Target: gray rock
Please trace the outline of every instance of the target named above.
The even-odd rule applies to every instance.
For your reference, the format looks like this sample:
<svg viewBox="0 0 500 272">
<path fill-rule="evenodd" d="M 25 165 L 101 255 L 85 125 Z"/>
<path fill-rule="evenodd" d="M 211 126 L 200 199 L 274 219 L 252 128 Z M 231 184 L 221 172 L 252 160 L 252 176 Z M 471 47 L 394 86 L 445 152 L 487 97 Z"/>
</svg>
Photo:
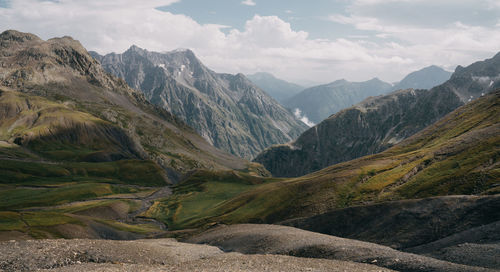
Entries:
<svg viewBox="0 0 500 272">
<path fill-rule="evenodd" d="M 110 54 L 103 56 L 93 53 L 94 57 L 100 61 L 105 69 L 114 75 L 123 78 L 131 87 L 142 91 L 150 102 L 166 109 L 182 119 L 210 143 L 223 150 L 249 159 L 268 146 L 288 142 L 300 135 L 307 127 L 273 99 L 252 83 L 242 74 L 233 75 L 215 73 L 203 65 L 190 50 L 179 50 L 166 53 L 151 52 L 133 46 L 122 54 Z"/>
</svg>

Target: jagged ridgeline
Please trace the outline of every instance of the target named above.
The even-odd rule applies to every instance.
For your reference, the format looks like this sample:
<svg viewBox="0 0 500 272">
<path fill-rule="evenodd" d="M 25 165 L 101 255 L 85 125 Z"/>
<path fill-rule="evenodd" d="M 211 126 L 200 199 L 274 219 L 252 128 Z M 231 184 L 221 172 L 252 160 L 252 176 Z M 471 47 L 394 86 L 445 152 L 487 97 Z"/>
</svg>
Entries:
<svg viewBox="0 0 500 272">
<path fill-rule="evenodd" d="M 352 107 L 343 110 L 333 115 L 306 131 L 297 139 L 289 144 L 270 147 L 258 155 L 254 161 L 261 163 L 275 176 L 288 177 L 295 177 L 308 174 L 334 164 L 354 159 L 366 155 L 378 153 L 398 143 L 435 122 L 458 107 L 500 87 L 500 53 L 492 58 L 477 62 L 465 68 L 459 66 L 448 81 L 429 90 L 418 90 L 410 89 L 396 91 L 387 95 L 371 97 Z"/>
<path fill-rule="evenodd" d="M 199 134 L 216 147 L 241 157 L 250 159 L 269 145 L 286 143 L 296 138 L 308 127 L 294 117 L 292 113 L 280 105 L 272 98 L 252 83 L 242 74 L 235 75 L 215 73 L 202 64 L 190 50 L 180 50 L 164 53 L 150 52 L 133 45 L 131 48 L 122 54 L 109 54 L 105 56 L 101 56 L 96 53 L 92 53 L 95 58 L 99 60 L 104 68 L 115 76 L 122 78 L 134 89 L 141 90 L 150 102 L 167 110 L 179 117 L 196 130 Z"/>
<path fill-rule="evenodd" d="M 176 182 L 184 173 L 201 168 L 219 170 L 247 168 L 250 164 L 246 161 L 216 149 L 183 122 L 164 109 L 155 106 L 146 100 L 143 94 L 130 88 L 125 82 L 106 73 L 97 61 L 92 58 L 80 43 L 68 37 L 56 38 L 44 41 L 34 35 L 13 31 L 5 31 L 0 36 L 0 178 L 3 183 L 16 183 L 45 181 L 53 183 L 74 180 L 105 180 L 109 182 L 128 182 L 150 186 L 163 185 Z"/>
</svg>

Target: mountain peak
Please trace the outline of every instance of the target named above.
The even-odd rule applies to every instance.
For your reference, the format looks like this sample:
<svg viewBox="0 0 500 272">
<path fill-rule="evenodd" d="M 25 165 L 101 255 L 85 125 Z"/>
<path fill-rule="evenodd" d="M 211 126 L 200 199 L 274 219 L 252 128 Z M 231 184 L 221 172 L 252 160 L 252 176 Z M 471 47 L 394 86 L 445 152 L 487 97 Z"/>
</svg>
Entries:
<svg viewBox="0 0 500 272">
<path fill-rule="evenodd" d="M 435 65 L 431 65 L 418 70 L 411 73 L 406 76 L 398 83 L 393 87 L 393 90 L 406 89 L 412 88 L 415 89 L 429 89 L 439 85 L 450 79 L 452 73 L 447 71 L 440 67 Z"/>
<path fill-rule="evenodd" d="M 267 79 L 276 79 L 276 77 L 270 73 L 266 72 L 256 72 L 256 73 L 249 75 L 248 76 L 253 78 L 262 80 Z"/>
<path fill-rule="evenodd" d="M 122 77 L 131 86 L 144 92 L 150 101 L 180 117 L 201 134 L 204 138 L 215 146 L 243 157 L 251 158 L 264 148 L 273 144 L 288 142 L 300 134 L 306 127 L 288 111 L 258 88 L 243 74 L 222 74 L 209 70 L 195 55 L 189 48 L 167 52 L 148 52 L 137 58 L 132 54 L 105 56 L 102 61 L 104 67 L 109 72 Z M 248 143 L 243 146 L 241 142 Z"/>
<path fill-rule="evenodd" d="M 193 51 L 187 48 L 179 48 L 175 49 L 169 52 L 172 53 L 183 53 L 192 54 L 194 55 Z M 168 51 L 167 53 L 169 53 Z"/>
<path fill-rule="evenodd" d="M 41 40 L 39 37 L 33 34 L 29 33 L 25 33 L 14 30 L 6 30 L 0 34 L 0 42 L 1 40 L 3 45 L 3 41 L 7 41 L 22 42 L 34 40 Z"/>
<path fill-rule="evenodd" d="M 343 78 L 341 79 L 339 79 L 332 82 L 329 84 L 343 84 L 348 83 L 350 82 Z"/>
<path fill-rule="evenodd" d="M 142 53 L 146 52 L 147 50 L 144 49 L 139 47 L 140 46 L 134 45 L 133 45 L 127 50 L 125 51 L 127 52 Z"/>
<path fill-rule="evenodd" d="M 377 77 L 375 77 L 371 79 L 365 82 L 384 82 Z"/>
</svg>

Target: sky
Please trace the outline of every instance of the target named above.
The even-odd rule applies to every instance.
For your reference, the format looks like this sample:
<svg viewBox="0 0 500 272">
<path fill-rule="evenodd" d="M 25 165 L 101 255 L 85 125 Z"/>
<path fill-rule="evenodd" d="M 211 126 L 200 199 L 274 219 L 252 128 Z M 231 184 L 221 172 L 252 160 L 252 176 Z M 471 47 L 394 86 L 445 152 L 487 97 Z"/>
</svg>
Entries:
<svg viewBox="0 0 500 272">
<path fill-rule="evenodd" d="M 430 65 L 437 65 L 451 71 L 458 65 L 466 66 L 476 61 L 491 57 L 500 51 L 500 0 L 139 0 L 0 0 L 0 31 L 11 29 L 33 33 L 44 39 L 63 36 L 70 36 L 80 41 L 86 48 L 103 54 L 113 52 L 120 53 L 134 45 L 153 51 L 165 52 L 180 48 L 189 48 L 211 69 L 217 72 L 250 74 L 257 72 L 268 72 L 291 82 L 307 85 L 331 82 L 342 78 L 352 81 L 363 81 L 376 77 L 389 82 L 400 81 L 406 74 Z"/>
</svg>

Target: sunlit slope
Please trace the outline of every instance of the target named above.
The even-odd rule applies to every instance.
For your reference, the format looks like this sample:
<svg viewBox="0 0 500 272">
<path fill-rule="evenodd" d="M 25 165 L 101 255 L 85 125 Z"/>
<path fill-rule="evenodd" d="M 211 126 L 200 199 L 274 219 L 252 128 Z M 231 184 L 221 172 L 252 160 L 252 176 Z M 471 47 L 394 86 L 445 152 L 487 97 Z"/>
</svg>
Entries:
<svg viewBox="0 0 500 272">
<path fill-rule="evenodd" d="M 382 201 L 459 194 L 495 194 L 500 192 L 498 184 L 500 180 L 500 92 L 497 91 L 459 108 L 428 128 L 384 152 L 332 166 L 317 172 L 298 178 L 261 185 L 227 200 L 210 211 L 210 221 L 200 215 L 203 220 L 191 221 L 182 227 L 201 225 L 209 221 L 229 223 L 242 222 L 274 222 L 289 218 L 318 214 L 339 208 Z"/>
</svg>

